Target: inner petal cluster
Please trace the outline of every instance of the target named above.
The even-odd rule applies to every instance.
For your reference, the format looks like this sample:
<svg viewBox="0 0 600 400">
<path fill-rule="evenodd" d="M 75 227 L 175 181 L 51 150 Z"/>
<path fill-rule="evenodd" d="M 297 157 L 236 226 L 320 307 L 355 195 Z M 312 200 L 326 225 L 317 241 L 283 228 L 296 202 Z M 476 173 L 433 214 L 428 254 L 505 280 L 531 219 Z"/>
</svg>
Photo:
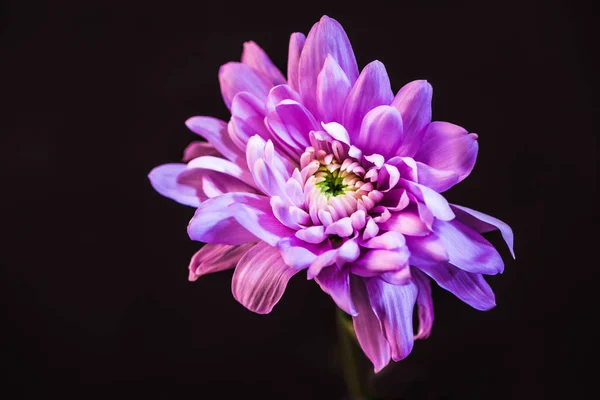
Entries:
<svg viewBox="0 0 600 400">
<path fill-rule="evenodd" d="M 304 191 L 308 212 L 314 225 L 323 225 L 327 226 L 342 218 L 349 217 L 359 209 L 367 213 L 382 199 L 383 194 L 375 189 L 377 169 L 374 165 L 367 169 L 354 157 L 349 156 L 341 143 L 335 141 L 322 150 L 314 147 L 307 147 L 301 158 L 302 175 L 306 177 Z"/>
</svg>

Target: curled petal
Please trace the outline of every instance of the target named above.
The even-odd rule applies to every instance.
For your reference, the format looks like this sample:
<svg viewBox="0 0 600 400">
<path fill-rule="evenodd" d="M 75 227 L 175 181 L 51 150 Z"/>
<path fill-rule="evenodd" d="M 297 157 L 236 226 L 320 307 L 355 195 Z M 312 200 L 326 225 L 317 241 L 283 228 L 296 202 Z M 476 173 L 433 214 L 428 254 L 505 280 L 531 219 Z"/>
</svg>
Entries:
<svg viewBox="0 0 600 400">
<path fill-rule="evenodd" d="M 448 222 L 437 220 L 434 224 L 434 231 L 442 241 L 449 254 L 449 261 L 457 267 L 469 272 L 487 274 L 491 275 L 503 272 L 504 264 L 502 259 L 495 248 L 477 232 L 457 220 Z"/>
<path fill-rule="evenodd" d="M 438 285 L 452 293 L 461 300 L 476 309 L 484 311 L 492 308 L 496 305 L 493 291 L 481 274 L 470 273 L 462 270 L 448 263 L 433 264 L 417 262 L 415 265 L 424 272 L 436 281 Z"/>
<path fill-rule="evenodd" d="M 351 88 L 351 84 L 347 76 L 334 58 L 329 54 L 325 60 L 322 70 L 318 75 L 316 91 L 317 108 L 322 121 L 326 123 L 333 121 L 341 122 L 342 112 L 345 101 Z"/>
<path fill-rule="evenodd" d="M 406 239 L 401 233 L 397 232 L 390 231 L 374 237 L 360 244 L 363 247 L 373 249 L 382 249 L 387 250 L 398 249 L 404 247 L 406 243 Z"/>
<path fill-rule="evenodd" d="M 334 267 L 330 267 L 326 268 L 323 268 L 319 274 L 314 278 L 324 292 L 330 295 L 337 305 L 344 311 L 350 315 L 354 316 L 358 315 L 351 296 L 350 289 L 350 277 L 347 269 L 338 269 Z"/>
<path fill-rule="evenodd" d="M 429 277 L 416 268 L 412 269 L 412 276 L 418 288 L 418 293 L 416 302 L 418 308 L 419 326 L 417 334 L 415 335 L 415 339 L 424 339 L 429 337 L 432 329 L 434 318 L 433 303 L 431 286 Z"/>
<path fill-rule="evenodd" d="M 273 85 L 269 79 L 260 72 L 246 64 L 235 62 L 229 62 L 220 67 L 219 74 L 219 80 L 221 88 L 221 92 L 226 105 L 230 109 L 234 97 L 241 92 L 248 92 L 260 99 L 265 99 Z"/>
<path fill-rule="evenodd" d="M 389 343 L 391 350 L 391 356 L 394 361 L 398 361 L 407 357 L 412 350 L 414 342 L 414 337 L 412 321 L 412 316 L 414 307 L 418 292 L 416 284 L 412 282 L 405 285 L 393 285 L 377 278 L 365 279 L 366 285 L 372 307 L 383 327 L 383 332 Z"/>
<path fill-rule="evenodd" d="M 280 251 L 285 262 L 290 266 L 296 269 L 304 269 L 309 267 L 316 259 L 319 255 L 331 249 L 331 245 L 329 241 L 325 241 L 319 244 L 311 244 L 303 241 L 292 235 L 282 239 L 278 244 Z"/>
<path fill-rule="evenodd" d="M 234 143 L 231 139 L 227 127 L 227 123 L 218 119 L 210 117 L 197 116 L 189 118 L 185 123 L 190 130 L 204 138 L 213 145 L 215 149 L 227 159 L 239 165 L 243 165 L 245 161 L 245 154 Z"/>
<path fill-rule="evenodd" d="M 187 162 L 195 158 L 203 156 L 213 156 L 217 157 L 221 155 L 212 144 L 207 142 L 199 141 L 193 141 L 185 148 L 183 156 L 182 161 Z"/>
<path fill-rule="evenodd" d="M 304 104 L 312 111 L 317 110 L 317 101 L 316 96 L 318 76 L 322 69 L 326 59 L 330 55 L 337 63 L 343 71 L 349 80 L 350 84 L 354 84 L 358 76 L 358 66 L 349 40 L 345 32 L 342 27 L 337 21 L 326 16 L 323 16 L 320 21 L 313 26 L 309 33 L 300 57 L 298 76 L 298 84 L 300 93 Z"/>
<path fill-rule="evenodd" d="M 156 167 L 149 173 L 148 177 L 154 189 L 162 195 L 178 202 L 178 203 L 194 207 L 198 207 L 202 201 L 207 197 L 195 187 L 182 184 L 178 182 L 178 176 L 182 173 L 186 171 L 186 164 L 177 163 L 166 164 Z"/>
<path fill-rule="evenodd" d="M 373 364 L 376 373 L 380 371 L 389 363 L 391 356 L 390 346 L 383 332 L 381 323 L 377 316 L 374 312 L 369 299 L 369 295 L 362 279 L 355 276 L 351 276 L 351 289 L 352 299 L 355 305 L 358 315 L 353 317 L 353 323 L 355 332 L 360 345 L 364 352 Z"/>
<path fill-rule="evenodd" d="M 273 85 L 281 84 L 286 82 L 285 78 L 276 66 L 272 62 L 262 48 L 252 41 L 244 42 L 243 54 L 242 52 L 241 62 L 246 64 L 259 71 L 270 80 Z"/>
<path fill-rule="evenodd" d="M 391 105 L 401 113 L 404 124 L 404 139 L 402 145 L 397 151 L 397 155 L 412 157 L 419 147 L 420 137 L 426 127 L 431 121 L 431 117 L 432 113 L 431 109 L 432 93 L 433 91 L 431 86 L 426 80 L 416 80 L 403 86 L 392 101 Z"/>
<path fill-rule="evenodd" d="M 273 248 L 264 242 L 260 242 L 250 249 L 240 260 L 235 270 L 232 280 L 232 290 L 234 298 L 251 311 L 261 314 L 269 313 L 282 296 L 289 280 L 298 270 L 289 267 L 283 260 L 277 248 Z"/>
<path fill-rule="evenodd" d="M 420 218 L 416 211 L 402 211 L 391 214 L 391 217 L 386 221 L 379 224 L 380 228 L 385 230 L 398 232 L 405 235 L 416 236 L 423 236 L 428 235 L 430 231 L 424 222 Z"/>
<path fill-rule="evenodd" d="M 455 216 L 447 201 L 442 195 L 427 187 L 407 180 L 403 178 L 400 178 L 400 184 L 413 194 L 419 201 L 423 202 L 435 217 L 441 220 L 446 221 L 452 220 Z"/>
<path fill-rule="evenodd" d="M 236 246 L 208 243 L 203 246 L 191 259 L 189 266 L 189 281 L 195 281 L 201 276 L 208 274 L 234 268 L 242 256 L 255 244 L 252 243 Z"/>
<path fill-rule="evenodd" d="M 254 197 L 257 195 L 238 193 L 228 193 L 207 200 L 199 205 L 194 216 L 191 220 L 188 226 L 188 235 L 193 240 L 209 243 L 225 244 L 236 245 L 260 241 L 257 237 L 242 226 L 235 218 L 231 205 L 239 202 L 243 202 L 247 196 Z"/>
<path fill-rule="evenodd" d="M 312 243 L 314 244 L 321 243 L 327 236 L 325 233 L 325 228 L 321 224 L 316 226 L 312 226 L 304 229 L 298 230 L 295 234 L 296 237 L 308 243 Z"/>
<path fill-rule="evenodd" d="M 376 249 L 368 251 L 354 262 L 351 267 L 351 270 L 354 274 L 365 277 L 369 277 L 376 276 L 389 271 L 398 271 L 402 269 L 409 269 L 408 264 L 410 253 L 406 247 L 400 247 L 402 248 L 392 250 Z"/>
<path fill-rule="evenodd" d="M 202 156 L 204 157 L 199 157 L 192 160 L 187 164 L 187 169 L 190 170 L 194 169 L 215 171 L 235 178 L 249 185 L 255 185 L 252 175 L 248 170 L 228 160 L 221 158 L 210 156 Z"/>
<path fill-rule="evenodd" d="M 441 171 L 447 171 L 454 172 L 458 177 L 458 183 L 466 178 L 472 170 L 476 161 L 478 150 L 477 135 L 468 133 L 464 128 L 447 122 L 432 122 L 427 128 L 423 135 L 420 147 L 414 158 L 419 161 Z"/>
<path fill-rule="evenodd" d="M 364 67 L 358 79 L 351 90 L 346 100 L 343 112 L 342 122 L 348 131 L 353 144 L 358 137 L 363 119 L 368 112 L 374 108 L 381 105 L 389 105 L 393 97 L 389 79 L 387 72 L 383 64 L 378 61 L 373 61 Z"/>
<path fill-rule="evenodd" d="M 475 210 L 465 207 L 453 204 L 451 204 L 452 209 L 455 211 L 457 219 L 464 224 L 470 227 L 480 233 L 483 233 L 498 229 L 510 250 L 512 256 L 515 257 L 513 245 L 514 245 L 514 235 L 512 230 L 509 225 L 498 219 Z"/>
</svg>

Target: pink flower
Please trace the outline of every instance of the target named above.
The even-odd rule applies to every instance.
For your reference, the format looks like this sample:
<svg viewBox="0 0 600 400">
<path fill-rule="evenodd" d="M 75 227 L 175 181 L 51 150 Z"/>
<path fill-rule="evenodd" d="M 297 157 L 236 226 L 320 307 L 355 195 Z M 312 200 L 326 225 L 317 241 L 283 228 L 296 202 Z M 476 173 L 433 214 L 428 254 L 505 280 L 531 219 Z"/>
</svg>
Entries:
<svg viewBox="0 0 600 400">
<path fill-rule="evenodd" d="M 428 337 L 434 318 L 429 277 L 475 309 L 486 310 L 496 305 L 493 292 L 482 276 L 502 273 L 504 266 L 500 255 L 481 234 L 498 228 L 512 251 L 513 233 L 506 223 L 472 209 L 448 203 L 440 193 L 465 179 L 473 169 L 478 151 L 477 135 L 449 122 L 431 122 L 432 85 L 425 81 L 409 82 L 394 96 L 384 64 L 373 60 L 360 71 L 346 33 L 338 22 L 325 16 L 307 34 L 293 33 L 290 40 L 287 80 L 258 45 L 252 42 L 245 43 L 241 61 L 224 64 L 219 72 L 222 95 L 232 115 L 229 123 L 210 117 L 192 117 L 185 124 L 209 142 L 193 142 L 184 152 L 184 163 L 157 166 L 148 176 L 158 193 L 197 209 L 187 229 L 191 239 L 207 243 L 193 257 L 190 264 L 190 281 L 202 275 L 235 267 L 232 283 L 233 296 L 248 309 L 258 313 L 269 313 L 282 295 L 290 278 L 303 270 L 353 319 L 357 339 L 378 372 L 391 360 L 403 360 L 412 350 L 414 339 Z M 417 305 L 420 325 L 415 335 L 412 327 L 412 312 Z"/>
</svg>

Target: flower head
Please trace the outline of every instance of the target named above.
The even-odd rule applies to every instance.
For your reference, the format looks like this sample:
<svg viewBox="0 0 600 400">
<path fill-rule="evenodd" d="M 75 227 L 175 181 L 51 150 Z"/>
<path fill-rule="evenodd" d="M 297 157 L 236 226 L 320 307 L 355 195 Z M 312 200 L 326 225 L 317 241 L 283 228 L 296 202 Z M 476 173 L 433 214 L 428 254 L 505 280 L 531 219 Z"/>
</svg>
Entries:
<svg viewBox="0 0 600 400">
<path fill-rule="evenodd" d="M 192 142 L 184 151 L 184 163 L 161 165 L 150 172 L 150 179 L 157 192 L 197 209 L 187 229 L 191 239 L 207 243 L 193 256 L 189 267 L 191 281 L 205 274 L 235 267 L 232 283 L 233 296 L 249 310 L 267 314 L 280 299 L 290 278 L 303 270 L 352 318 L 358 341 L 378 372 L 391 360 L 401 360 L 411 352 L 415 338 L 428 337 L 434 317 L 429 278 L 476 309 L 487 310 L 495 305 L 493 292 L 482 276 L 500 273 L 504 267 L 501 256 L 481 234 L 498 228 L 512 251 L 513 233 L 505 223 L 472 209 L 448 203 L 441 193 L 466 178 L 473 169 L 478 151 L 477 135 L 449 122 L 431 122 L 432 85 L 423 80 L 408 83 L 394 95 L 384 64 L 374 60 L 359 71 L 348 37 L 339 23 L 325 15 L 307 34 L 293 33 L 290 40 L 287 80 L 260 47 L 252 42 L 245 43 L 241 61 L 224 64 L 219 72 L 222 95 L 232 115 L 228 123 L 211 117 L 192 117 L 185 124 L 209 142 Z M 420 322 L 416 335 L 413 330 L 412 315 L 416 305 Z"/>
</svg>

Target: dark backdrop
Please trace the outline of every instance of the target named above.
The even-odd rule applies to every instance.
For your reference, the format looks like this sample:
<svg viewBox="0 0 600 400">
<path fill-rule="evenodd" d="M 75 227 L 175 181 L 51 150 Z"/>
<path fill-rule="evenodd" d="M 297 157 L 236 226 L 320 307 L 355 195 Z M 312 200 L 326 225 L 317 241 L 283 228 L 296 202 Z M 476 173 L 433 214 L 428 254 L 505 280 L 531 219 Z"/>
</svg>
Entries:
<svg viewBox="0 0 600 400">
<path fill-rule="evenodd" d="M 217 73 L 220 64 L 239 58 L 244 40 L 256 40 L 285 71 L 289 35 L 295 31 L 307 32 L 323 13 L 339 20 L 347 30 L 361 67 L 375 58 L 385 63 L 395 90 L 412 79 L 428 79 L 434 87 L 434 119 L 451 121 L 479 134 L 480 153 L 471 177 L 447 193 L 448 200 L 484 211 L 508 222 L 515 231 L 517 261 L 511 261 L 498 233 L 488 236 L 506 258 L 506 273 L 490 278 L 499 306 L 488 312 L 478 312 L 439 288 L 434 288 L 436 319 L 430 340 L 418 341 L 410 357 L 384 371 L 375 385 L 379 394 L 391 399 L 486 399 L 573 398 L 585 385 L 584 365 L 592 350 L 592 321 L 598 316 L 593 288 L 596 260 L 596 136 L 592 124 L 597 101 L 592 89 L 591 24 L 592 8 L 552 2 L 485 5 L 432 2 L 383 5 L 379 2 L 338 5 L 292 1 L 269 4 L 195 1 L 190 3 L 40 2 L 10 1 L 3 5 L 1 43 L 3 116 L 0 121 L 3 161 L 2 322 L 2 377 L 15 392 L 11 398 L 107 397 L 162 398 L 342 398 L 344 387 L 336 361 L 334 303 L 314 284 L 297 275 L 270 316 L 258 316 L 244 309 L 231 296 L 229 271 L 205 277 L 194 283 L 187 282 L 187 260 L 200 246 L 187 238 L 186 225 L 194 211 L 155 194 L 145 175 L 156 165 L 180 160 L 183 148 L 197 137 L 183 126 L 189 116 L 206 115 L 229 118 L 219 92 Z"/>
</svg>

